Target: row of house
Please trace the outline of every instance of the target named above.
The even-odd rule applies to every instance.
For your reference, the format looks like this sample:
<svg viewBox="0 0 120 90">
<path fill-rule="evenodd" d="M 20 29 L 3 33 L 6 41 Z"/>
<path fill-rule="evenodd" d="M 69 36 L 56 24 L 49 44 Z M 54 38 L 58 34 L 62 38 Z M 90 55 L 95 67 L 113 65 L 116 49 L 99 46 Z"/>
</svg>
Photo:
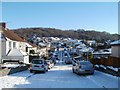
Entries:
<svg viewBox="0 0 120 90">
<path fill-rule="evenodd" d="M 24 39 L 19 36 L 15 33 L 7 28 L 6 27 L 6 23 L 0 23 L 0 63 L 3 63 L 4 60 L 19 60 L 21 62 L 25 63 L 29 63 L 29 59 L 30 51 L 33 50 L 34 50 L 35 53 L 37 53 L 37 46 L 33 44 L 28 42 Z"/>
<path fill-rule="evenodd" d="M 48 50 L 50 49 L 50 45 L 51 46 L 56 46 L 56 47 L 60 46 L 64 44 L 64 46 L 72 47 L 79 50 L 84 50 L 85 52 L 86 48 L 86 46 L 82 41 L 75 39 L 77 40 L 69 39 L 71 38 L 62 39 L 64 38 L 51 37 L 47 38 L 33 37 L 33 41 L 35 41 L 46 40 L 44 41 L 47 46 L 43 48 L 40 48 L 36 45 L 26 41 L 24 38 L 22 38 L 12 31 L 7 28 L 6 27 L 6 23 L 0 23 L 0 63 L 2 63 L 4 59 L 5 60 L 18 60 L 25 63 L 29 63 L 29 57 L 33 52 L 31 51 L 35 51 L 34 52 L 34 54 L 39 55 L 37 54 L 41 55 L 44 54 L 46 55 Z M 120 57 L 120 40 L 117 41 L 112 43 L 111 42 L 112 50 L 112 56 L 119 57 Z M 87 43 L 91 44 L 90 43 L 94 44 L 95 42 L 96 41 L 92 42 L 90 41 Z M 48 47 L 49 47 L 49 48 L 45 48 Z"/>
</svg>

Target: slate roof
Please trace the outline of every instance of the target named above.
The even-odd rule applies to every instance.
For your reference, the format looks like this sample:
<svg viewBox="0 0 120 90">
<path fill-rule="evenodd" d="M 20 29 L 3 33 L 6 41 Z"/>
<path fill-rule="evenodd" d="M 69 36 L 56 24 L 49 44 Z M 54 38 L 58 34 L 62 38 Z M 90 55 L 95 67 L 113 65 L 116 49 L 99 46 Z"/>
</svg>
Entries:
<svg viewBox="0 0 120 90">
<path fill-rule="evenodd" d="M 33 47 L 39 47 L 37 45 L 30 43 L 32 42 L 26 42 Z"/>
<path fill-rule="evenodd" d="M 25 40 L 12 31 L 8 29 L 2 29 L 3 33 L 4 36 L 10 39 L 15 41 L 26 42 Z"/>
</svg>

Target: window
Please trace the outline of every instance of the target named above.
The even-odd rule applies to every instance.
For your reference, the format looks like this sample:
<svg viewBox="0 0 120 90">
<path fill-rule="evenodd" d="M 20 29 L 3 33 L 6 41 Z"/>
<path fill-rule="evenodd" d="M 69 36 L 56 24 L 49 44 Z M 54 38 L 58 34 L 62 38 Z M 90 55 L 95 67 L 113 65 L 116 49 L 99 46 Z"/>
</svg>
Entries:
<svg viewBox="0 0 120 90">
<path fill-rule="evenodd" d="M 13 48 L 17 47 L 16 46 L 16 42 L 13 42 Z"/>
<path fill-rule="evenodd" d="M 28 47 L 26 45 L 26 52 L 28 52 Z"/>
<path fill-rule="evenodd" d="M 43 64 L 43 60 L 32 60 L 32 63 L 35 64 Z"/>
<path fill-rule="evenodd" d="M 9 42 L 9 48 L 11 48 L 11 42 Z"/>
</svg>

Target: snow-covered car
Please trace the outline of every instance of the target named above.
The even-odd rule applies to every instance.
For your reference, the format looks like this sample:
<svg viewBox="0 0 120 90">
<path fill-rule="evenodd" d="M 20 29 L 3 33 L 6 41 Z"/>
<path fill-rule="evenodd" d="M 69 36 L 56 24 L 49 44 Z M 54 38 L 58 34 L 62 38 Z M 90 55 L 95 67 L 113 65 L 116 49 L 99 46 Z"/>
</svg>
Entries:
<svg viewBox="0 0 120 90">
<path fill-rule="evenodd" d="M 44 60 L 46 61 L 48 65 L 48 69 L 51 69 L 54 65 L 55 64 L 51 61 L 53 60 Z"/>
<path fill-rule="evenodd" d="M 89 74 L 93 75 L 94 73 L 94 66 L 90 61 L 86 61 L 82 60 L 83 61 L 78 61 L 73 63 L 72 69 L 73 73 L 80 74 Z"/>
<path fill-rule="evenodd" d="M 33 59 L 31 65 L 30 72 L 33 73 L 31 72 L 41 71 L 45 73 L 47 70 L 48 72 L 48 66 L 47 62 L 43 59 Z"/>
</svg>

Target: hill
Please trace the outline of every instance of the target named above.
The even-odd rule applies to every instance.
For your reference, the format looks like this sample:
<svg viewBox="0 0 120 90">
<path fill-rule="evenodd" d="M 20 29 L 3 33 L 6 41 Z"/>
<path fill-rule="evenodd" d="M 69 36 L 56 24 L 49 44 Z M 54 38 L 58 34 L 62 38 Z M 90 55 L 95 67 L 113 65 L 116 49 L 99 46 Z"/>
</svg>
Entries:
<svg viewBox="0 0 120 90">
<path fill-rule="evenodd" d="M 44 37 L 62 37 L 67 38 L 67 37 L 75 39 L 80 39 L 93 40 L 93 39 L 99 42 L 102 42 L 108 40 L 118 40 L 119 37 L 120 39 L 120 35 L 116 34 L 112 34 L 105 32 L 100 32 L 96 31 L 92 30 L 94 31 L 81 29 L 75 30 L 63 30 L 52 28 L 43 28 L 39 27 L 41 28 L 26 28 L 14 29 L 13 31 L 18 34 L 18 35 L 26 38 L 27 39 L 31 37 L 32 35 L 36 34 L 37 36 Z"/>
</svg>

